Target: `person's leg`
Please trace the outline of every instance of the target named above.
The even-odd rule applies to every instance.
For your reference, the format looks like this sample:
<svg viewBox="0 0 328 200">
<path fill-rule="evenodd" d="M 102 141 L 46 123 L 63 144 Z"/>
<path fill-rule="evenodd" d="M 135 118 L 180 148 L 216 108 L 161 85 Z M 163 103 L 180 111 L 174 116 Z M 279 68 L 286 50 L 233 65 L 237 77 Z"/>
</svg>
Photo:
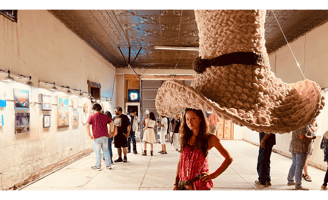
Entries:
<svg viewBox="0 0 328 200">
<path fill-rule="evenodd" d="M 124 146 L 123 151 L 125 158 L 127 155 L 127 151 L 128 151 L 126 146 L 125 148 Z"/>
<path fill-rule="evenodd" d="M 287 176 L 288 184 L 292 185 L 293 184 L 294 184 L 295 169 L 296 167 L 296 154 L 292 153 L 292 164 L 289 170 L 288 177 Z"/>
<path fill-rule="evenodd" d="M 271 169 L 270 166 L 271 161 L 270 160 L 273 146 L 267 146 L 265 149 L 264 161 L 265 167 L 264 176 L 267 184 L 268 181 L 270 183 L 271 182 L 270 169 Z"/>
<path fill-rule="evenodd" d="M 153 143 L 150 143 L 151 149 L 150 153 L 152 157 L 153 155 Z"/>
<path fill-rule="evenodd" d="M 167 154 L 166 145 L 167 144 L 162 145 L 164 146 L 164 150 L 165 154 Z"/>
<path fill-rule="evenodd" d="M 101 137 L 101 145 L 103 153 L 105 157 L 106 167 L 111 167 L 112 164 L 111 163 L 110 156 L 109 158 L 108 143 L 108 138 L 106 137 Z"/>
<path fill-rule="evenodd" d="M 122 156 L 122 151 L 121 147 L 119 148 L 117 148 L 118 156 L 120 159 Z"/>
<path fill-rule="evenodd" d="M 109 138 L 108 139 L 108 147 L 110 158 L 111 163 L 113 163 L 113 161 L 112 156 L 113 158 L 112 145 L 113 137 Z"/>
<path fill-rule="evenodd" d="M 264 165 L 264 150 L 260 145 L 259 150 L 257 165 L 258 181 L 263 185 L 265 185 L 265 178 L 263 173 Z"/>
<path fill-rule="evenodd" d="M 147 145 L 146 147 L 146 142 L 144 140 L 144 149 L 146 152 Z"/>
<path fill-rule="evenodd" d="M 92 142 L 94 151 L 95 153 L 96 159 L 96 163 L 95 167 L 99 169 L 101 168 L 101 147 L 99 143 L 99 140 L 100 138 L 96 139 L 95 138 Z"/>
<path fill-rule="evenodd" d="M 136 154 L 137 153 L 136 140 L 135 136 L 135 132 L 131 132 L 131 135 L 130 135 L 133 147 L 133 152 Z"/>
<path fill-rule="evenodd" d="M 327 188 L 328 178 L 328 160 L 327 162 L 327 168 L 324 180 L 323 186 L 326 186 Z"/>
<path fill-rule="evenodd" d="M 302 173 L 305 163 L 307 155 L 307 153 L 299 153 L 301 154 L 296 154 L 296 159 L 295 176 L 295 188 L 297 189 L 303 187 L 301 186 L 302 180 Z"/>
<path fill-rule="evenodd" d="M 131 151 L 131 134 L 130 134 L 127 140 L 127 150 L 129 154 Z"/>
</svg>

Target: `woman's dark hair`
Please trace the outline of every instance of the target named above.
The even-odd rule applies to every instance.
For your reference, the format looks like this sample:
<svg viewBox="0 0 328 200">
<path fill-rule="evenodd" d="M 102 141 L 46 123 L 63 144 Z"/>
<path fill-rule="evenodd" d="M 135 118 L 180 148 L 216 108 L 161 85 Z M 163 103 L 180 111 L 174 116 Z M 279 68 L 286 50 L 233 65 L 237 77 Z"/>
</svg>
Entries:
<svg viewBox="0 0 328 200">
<path fill-rule="evenodd" d="M 155 116 L 153 112 L 150 112 L 149 119 L 150 117 L 150 119 L 155 121 L 156 120 Z"/>
<path fill-rule="evenodd" d="M 191 148 L 196 148 L 201 149 L 204 154 L 205 158 L 207 156 L 208 152 L 208 138 L 210 134 L 208 132 L 208 128 L 207 121 L 204 114 L 202 110 L 199 110 L 187 108 L 184 113 L 184 114 L 180 128 L 180 131 L 179 131 L 181 135 L 180 139 L 181 149 L 182 149 L 187 145 L 193 134 L 192 130 L 187 126 L 186 119 L 186 115 L 188 111 L 191 111 L 195 113 L 199 118 L 201 120 L 199 128 L 199 133 L 196 138 L 196 140 L 194 144 Z"/>
<path fill-rule="evenodd" d="M 93 104 L 93 105 L 92 109 L 100 112 L 102 109 L 101 105 L 97 103 Z"/>
<path fill-rule="evenodd" d="M 106 115 L 112 120 L 112 114 L 108 111 L 106 111 L 105 114 Z"/>
</svg>

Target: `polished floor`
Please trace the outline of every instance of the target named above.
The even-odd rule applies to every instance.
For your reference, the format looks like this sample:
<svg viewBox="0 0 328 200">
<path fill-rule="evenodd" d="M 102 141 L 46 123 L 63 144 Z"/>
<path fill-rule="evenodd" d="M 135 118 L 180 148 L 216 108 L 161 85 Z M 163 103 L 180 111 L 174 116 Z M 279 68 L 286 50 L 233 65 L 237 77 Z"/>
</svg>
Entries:
<svg viewBox="0 0 328 200">
<path fill-rule="evenodd" d="M 128 163 L 115 163 L 110 171 L 102 164 L 102 171 L 97 171 L 90 169 L 95 163 L 95 154 L 93 153 L 75 162 L 70 165 L 47 176 L 38 181 L 28 185 L 21 190 L 25 191 L 32 191 L 67 190 L 71 191 L 116 190 L 172 190 L 174 181 L 179 154 L 168 142 L 167 144 L 168 154 L 164 155 L 156 153 L 162 149 L 159 143 L 154 146 L 154 156 L 149 156 L 149 149 L 146 156 L 141 156 L 141 146 L 138 142 L 138 154 L 128 153 Z M 222 144 L 232 154 L 234 161 L 225 172 L 214 180 L 214 187 L 212 190 L 276 190 L 283 191 L 294 190 L 294 186 L 287 186 L 287 174 L 292 160 L 276 153 L 272 153 L 271 162 L 271 168 L 272 186 L 268 187 L 260 187 L 255 185 L 254 182 L 257 178 L 256 166 L 258 151 L 258 146 L 253 145 L 244 141 L 240 141 L 222 140 Z M 313 182 L 302 181 L 303 186 L 316 191 L 320 191 L 325 172 L 310 166 L 309 172 Z M 209 154 L 210 172 L 215 171 L 220 165 L 223 160 L 223 158 L 217 150 L 211 150 Z M 114 160 L 118 156 L 115 148 Z"/>
</svg>

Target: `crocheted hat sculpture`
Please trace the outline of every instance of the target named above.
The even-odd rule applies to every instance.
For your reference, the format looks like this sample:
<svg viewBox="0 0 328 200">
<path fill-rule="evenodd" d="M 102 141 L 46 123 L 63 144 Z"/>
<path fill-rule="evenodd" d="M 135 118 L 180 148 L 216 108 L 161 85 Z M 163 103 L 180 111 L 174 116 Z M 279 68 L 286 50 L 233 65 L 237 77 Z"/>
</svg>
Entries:
<svg viewBox="0 0 328 200">
<path fill-rule="evenodd" d="M 270 69 L 268 55 L 266 51 L 264 35 L 265 10 L 196 10 L 195 16 L 199 33 L 199 56 L 193 63 L 193 67 L 197 74 L 190 87 L 177 81 L 167 81 L 159 88 L 156 98 L 156 107 L 159 114 L 172 117 L 186 108 L 192 108 L 211 111 L 221 117 L 241 126 L 246 126 L 250 129 L 258 132 L 262 131 L 274 133 L 284 133 L 296 130 L 305 126 L 310 123 L 312 118 L 317 117 L 324 105 L 324 96 L 318 84 L 310 80 L 306 80 L 291 84 L 284 83 L 281 79 L 275 77 L 274 73 Z"/>
</svg>

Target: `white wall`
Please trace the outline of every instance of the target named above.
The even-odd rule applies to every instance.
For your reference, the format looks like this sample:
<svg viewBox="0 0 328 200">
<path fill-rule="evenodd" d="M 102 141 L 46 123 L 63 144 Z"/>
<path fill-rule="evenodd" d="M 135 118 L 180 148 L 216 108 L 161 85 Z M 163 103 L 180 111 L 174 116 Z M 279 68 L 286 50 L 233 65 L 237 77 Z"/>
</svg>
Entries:
<svg viewBox="0 0 328 200">
<path fill-rule="evenodd" d="M 0 98 L 7 99 L 7 106 L 0 109 L 0 113 L 4 115 L 4 126 L 0 127 L 0 189 L 8 189 L 20 186 L 47 173 L 92 151 L 91 142 L 86 133 L 85 126 L 81 121 L 81 109 L 83 97 L 75 96 L 76 92 L 68 96 L 58 85 L 66 86 L 88 92 L 87 79 L 101 84 L 101 96 L 110 98 L 112 94 L 115 71 L 115 67 L 101 56 L 50 13 L 44 10 L 35 11 L 27 10 L 19 10 L 17 23 L 11 21 L 0 15 L 0 70 L 10 69 L 12 73 L 31 76 L 35 87 L 31 87 L 22 83 L 26 80 L 16 78 L 17 83 L 8 83 L 0 82 Z M 26 133 L 15 134 L 15 114 L 13 98 L 13 88 L 17 88 L 29 90 L 31 103 L 29 108 L 30 116 L 30 132 Z M 79 110 L 80 116 L 79 126 L 72 127 L 72 106 L 70 101 L 70 126 L 66 128 L 57 128 L 57 94 L 63 94 L 71 99 L 74 97 L 79 99 L 80 106 Z M 39 93 L 53 95 L 52 111 L 41 111 Z M 58 92 L 49 92 L 49 86 L 42 84 L 38 85 L 38 80 L 56 82 Z M 43 114 L 51 114 L 51 128 L 43 128 Z M 114 92 L 112 102 L 103 102 L 106 110 L 113 112 L 116 101 Z M 1 80 L 6 74 L 0 73 Z"/>
</svg>

